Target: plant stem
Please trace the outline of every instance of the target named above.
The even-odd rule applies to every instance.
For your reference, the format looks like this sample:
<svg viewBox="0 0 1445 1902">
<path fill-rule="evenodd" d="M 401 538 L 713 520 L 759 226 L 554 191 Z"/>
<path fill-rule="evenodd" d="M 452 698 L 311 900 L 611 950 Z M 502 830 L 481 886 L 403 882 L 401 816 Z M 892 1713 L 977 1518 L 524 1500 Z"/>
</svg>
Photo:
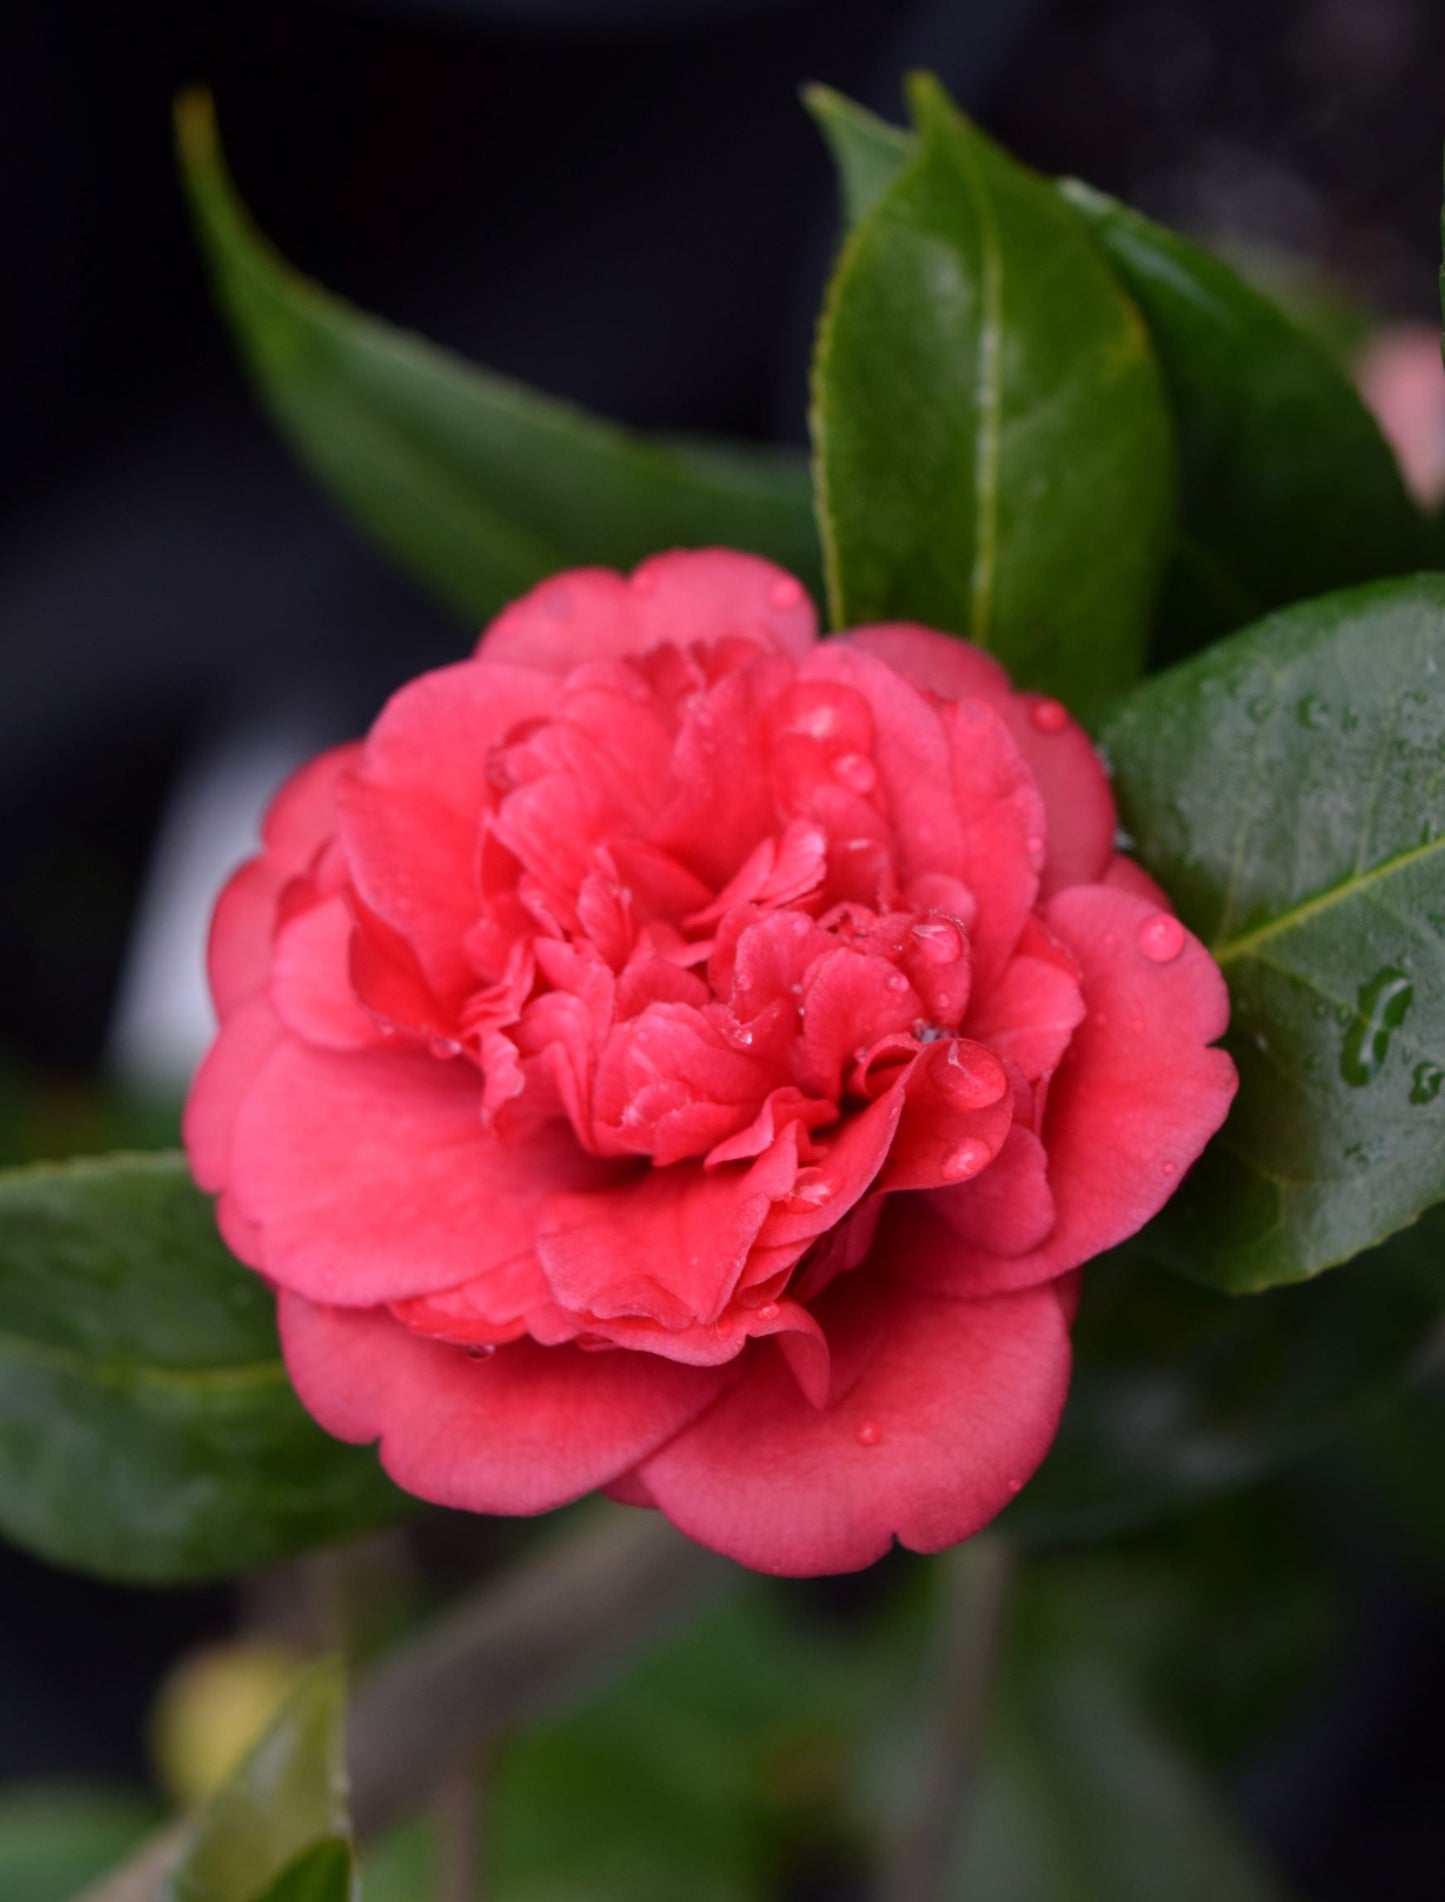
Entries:
<svg viewBox="0 0 1445 1902">
<path fill-rule="evenodd" d="M 504 1732 L 574 1699 L 627 1657 L 653 1643 L 671 1619 L 704 1603 L 737 1575 L 734 1567 L 682 1537 L 657 1513 L 599 1505 L 523 1558 L 510 1571 L 425 1627 L 362 1677 L 352 1700 L 348 1737 L 354 1824 L 363 1839 L 426 1803 L 456 1764 L 469 1760 Z M 75 1902 L 154 1902 L 189 1843 L 189 1830 L 184 1818 L 150 1837 L 131 1859 L 87 1890 Z"/>
<path fill-rule="evenodd" d="M 923 1753 L 914 1796 L 880 1879 L 880 1902 L 946 1902 L 950 1872 L 976 1773 L 979 1735 L 1004 1628 L 1013 1564 L 1011 1547 L 997 1535 L 981 1535 L 940 1560 L 944 1576 L 930 1680 L 931 1690 L 922 1715 Z"/>
</svg>

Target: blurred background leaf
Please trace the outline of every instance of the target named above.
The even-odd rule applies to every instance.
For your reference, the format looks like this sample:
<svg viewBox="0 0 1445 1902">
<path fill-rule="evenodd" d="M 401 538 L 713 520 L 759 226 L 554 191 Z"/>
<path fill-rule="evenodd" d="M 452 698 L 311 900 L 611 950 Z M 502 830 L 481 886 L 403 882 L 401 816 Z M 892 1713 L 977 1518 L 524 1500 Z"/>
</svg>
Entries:
<svg viewBox="0 0 1445 1902">
<path fill-rule="evenodd" d="M 368 1451 L 342 1446 L 316 1428 L 292 1393 L 276 1340 L 273 1297 L 262 1281 L 231 1258 L 216 1234 L 213 1211 L 176 1155 L 158 1155 L 37 1166 L 0 1175 L 0 1528 L 52 1559 L 116 1578 L 157 1583 L 227 1574 L 394 1519 L 407 1507 Z"/>
<path fill-rule="evenodd" d="M 7 1902 L 67 1902 L 132 1850 L 158 1819 L 155 1803 L 138 1793 L 77 1784 L 72 1786 L 21 1786 L 0 1793 L 0 1893 Z"/>
<path fill-rule="evenodd" d="M 197 1817 L 188 1851 L 167 1884 L 165 1902 L 293 1902 L 333 1902 L 336 1863 L 335 1839 L 342 1838 L 345 1865 L 349 1865 L 344 1748 L 345 1688 L 341 1666 L 332 1660 L 313 1665 L 249 1756 Z M 308 1871 L 295 1865 L 318 1852 Z"/>
<path fill-rule="evenodd" d="M 218 299 L 261 396 L 311 472 L 408 571 L 474 624 L 484 621 L 543 577 L 560 569 L 597 563 L 625 569 L 672 545 L 729 545 L 772 557 L 817 589 L 818 554 L 806 469 L 793 456 L 737 445 L 645 438 L 493 375 L 351 307 L 294 272 L 257 232 L 236 194 L 222 157 L 211 99 L 197 89 L 177 102 L 178 151 Z"/>
</svg>

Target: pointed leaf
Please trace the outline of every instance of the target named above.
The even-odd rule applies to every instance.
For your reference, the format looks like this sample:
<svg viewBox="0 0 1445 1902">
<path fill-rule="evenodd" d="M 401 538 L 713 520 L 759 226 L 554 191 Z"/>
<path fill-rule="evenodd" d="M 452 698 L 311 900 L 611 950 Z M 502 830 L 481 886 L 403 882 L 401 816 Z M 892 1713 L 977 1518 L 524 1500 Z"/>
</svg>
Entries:
<svg viewBox="0 0 1445 1902">
<path fill-rule="evenodd" d="M 963 634 L 996 652 L 1022 683 L 1082 703 L 1131 680 L 1139 670 L 1155 584 L 1173 517 L 1174 452 L 1162 388 L 1142 322 L 1095 248 L 1086 226 L 1047 183 L 1021 168 L 965 121 L 935 84 L 924 79 L 912 91 L 920 131 L 915 154 L 876 199 L 844 249 L 825 307 L 814 370 L 813 435 L 832 615 L 838 625 L 910 619 Z"/>
<path fill-rule="evenodd" d="M 1445 577 L 1423 576 L 1326 597 L 1278 614 L 1144 685 L 1103 725 L 1102 742 L 1114 768 L 1122 821 L 1136 837 L 1138 853 L 1215 955 L 1231 988 L 1230 1047 L 1241 1070 L 1241 1092 L 1226 1124 L 1157 1229 L 1175 1264 L 1228 1290 L 1260 1289 L 1350 1259 L 1445 1195 Z"/>
<path fill-rule="evenodd" d="M 1224 264 L 1179 236 L 1075 180 L 1059 187 L 1089 224 L 1115 271 L 1144 314 L 1164 376 L 1178 431 L 1182 474 L 1179 539 L 1159 615 L 1161 658 L 1177 659 L 1276 607 L 1347 585 L 1404 573 L 1433 559 L 1429 527 L 1407 494 L 1397 464 L 1376 423 L 1341 369 L 1274 304 Z"/>
<path fill-rule="evenodd" d="M 180 1156 L 110 1157 L 0 1173 L 0 1531 L 55 1562 L 126 1580 L 156 1583 L 215 1576 L 247 1567 L 393 1519 L 405 1504 L 367 1453 L 331 1441 L 304 1413 L 291 1390 L 278 1348 L 272 1295 L 220 1244 L 210 1203 L 194 1188 Z"/>
<path fill-rule="evenodd" d="M 404 568 L 474 623 L 485 619 L 547 574 L 566 567 L 598 563 L 626 568 L 670 545 L 727 544 L 771 557 L 814 586 L 819 554 L 806 469 L 792 456 L 740 446 L 648 439 L 489 373 L 346 304 L 292 269 L 254 228 L 225 167 L 209 95 L 193 90 L 177 103 L 177 127 L 184 180 L 220 304 L 262 398 L 312 474 Z"/>
<path fill-rule="evenodd" d="M 344 1751 L 345 1685 L 340 1665 L 330 1659 L 315 1666 L 302 1679 L 264 1737 L 197 1819 L 187 1854 L 169 1881 L 164 1902 L 291 1902 L 331 1902 L 332 1891 L 300 1888 L 267 1895 L 279 1878 L 295 1878 L 297 1860 L 320 1848 L 324 1865 L 334 1857 L 339 1837 L 349 1867 L 347 1793 Z"/>
<path fill-rule="evenodd" d="M 908 161 L 915 148 L 914 136 L 902 128 L 893 126 L 831 88 L 817 84 L 804 89 L 804 103 L 826 139 L 839 174 L 845 220 L 850 227 L 863 219 Z"/>
</svg>

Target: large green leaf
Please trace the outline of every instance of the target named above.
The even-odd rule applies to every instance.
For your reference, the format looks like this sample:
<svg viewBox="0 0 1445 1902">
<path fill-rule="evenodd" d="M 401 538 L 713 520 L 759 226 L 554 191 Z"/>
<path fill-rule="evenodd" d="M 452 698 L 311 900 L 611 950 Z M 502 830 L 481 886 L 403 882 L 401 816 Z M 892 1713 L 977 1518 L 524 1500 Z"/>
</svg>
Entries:
<svg viewBox="0 0 1445 1902">
<path fill-rule="evenodd" d="M 1270 300 L 1200 248 L 1089 187 L 1067 180 L 1060 188 L 1090 225 L 1117 273 L 1145 316 L 1166 381 L 1179 435 L 1182 475 L 1180 534 L 1160 613 L 1159 651 L 1168 660 L 1185 654 L 1279 606 L 1356 583 L 1399 574 L 1434 560 L 1429 526 L 1406 493 L 1397 464 L 1377 425 L 1341 369 Z"/>
<path fill-rule="evenodd" d="M 1424 576 L 1330 596 L 1278 614 L 1143 686 L 1102 728 L 1125 826 L 1137 837 L 1139 855 L 1213 952 L 1229 983 L 1234 1014 L 1228 1044 L 1240 1068 L 1241 1091 L 1224 1129 L 1188 1179 L 1159 1232 L 1175 1264 L 1226 1289 L 1248 1290 L 1306 1276 L 1356 1255 L 1445 1196 L 1445 577 Z"/>
<path fill-rule="evenodd" d="M 1012 1609 L 1008 1639 L 984 1741 L 980 1779 L 964 1812 L 951 1895 L 1001 1902 L 1219 1902 L 1268 1902 L 1280 1894 L 1215 1792 L 1152 1714 L 1071 1601 L 1064 1581 L 1025 1580 Z"/>
<path fill-rule="evenodd" d="M 300 1682 L 266 1734 L 198 1818 L 186 1854 L 167 1884 L 164 1902 L 264 1902 L 330 1902 L 355 1891 L 353 1878 L 341 1892 L 315 1884 L 334 1880 L 337 1859 L 350 1875 L 349 1828 L 344 1748 L 345 1690 L 341 1667 L 331 1660 L 315 1665 Z"/>
<path fill-rule="evenodd" d="M 1341 586 L 1404 572 L 1437 559 L 1431 528 L 1407 495 L 1393 455 L 1344 371 L 1323 344 L 1226 264 L 1102 194 L 1069 179 L 1058 188 L 1089 224 L 1115 272 L 1144 316 L 1163 375 L 1178 434 L 1182 484 L 1176 542 L 1158 617 L 1157 652 L 1166 659 L 1179 657 L 1274 608 Z M 813 88 L 807 100 L 837 160 L 848 221 L 864 217 L 915 150 L 912 138 L 826 88 Z"/>
<path fill-rule="evenodd" d="M 796 458 L 745 446 L 645 438 L 489 373 L 349 305 L 295 272 L 256 231 L 225 169 L 208 94 L 183 94 L 176 113 L 185 182 L 220 304 L 262 398 L 312 474 L 404 568 L 472 621 L 481 621 L 550 572 L 593 562 L 625 567 L 672 545 L 726 544 L 770 556 L 816 586 L 818 550 L 806 470 Z"/>
<path fill-rule="evenodd" d="M 1023 684 L 1087 703 L 1138 674 L 1160 564 L 1173 523 L 1175 455 L 1162 385 L 1142 320 L 1100 256 L 1085 224 L 1047 183 L 1016 164 L 960 116 L 936 83 L 920 79 L 911 91 L 919 133 L 915 154 L 873 201 L 845 247 L 830 289 L 817 343 L 812 414 L 817 478 L 832 614 L 837 624 L 910 619 L 966 635 L 997 653 Z M 865 200 L 877 182 L 870 173 L 853 196 Z"/>
<path fill-rule="evenodd" d="M 293 1397 L 279 1353 L 271 1296 L 259 1279 L 234 1261 L 217 1238 L 211 1205 L 191 1184 L 182 1158 L 162 1155 L 111 1158 L 0 1173 L 0 1531 L 56 1562 L 134 1581 L 165 1582 L 224 1574 L 385 1521 L 403 1506 L 370 1454 L 329 1440 Z"/>
<path fill-rule="evenodd" d="M 1239 1301 L 1169 1273 L 1157 1265 L 1158 1221 L 1141 1238 L 1089 1265 L 1075 1337 L 1075 1371 L 1059 1437 L 1039 1473 L 1008 1512 L 1004 1526 L 1025 1541 L 1095 1538 L 1151 1522 L 1218 1491 L 1240 1486 L 1335 1436 L 1419 1370 L 1427 1342 L 1445 1314 L 1444 1233 L 1431 1220 L 1398 1233 L 1361 1260 L 1356 1270 Z"/>
</svg>

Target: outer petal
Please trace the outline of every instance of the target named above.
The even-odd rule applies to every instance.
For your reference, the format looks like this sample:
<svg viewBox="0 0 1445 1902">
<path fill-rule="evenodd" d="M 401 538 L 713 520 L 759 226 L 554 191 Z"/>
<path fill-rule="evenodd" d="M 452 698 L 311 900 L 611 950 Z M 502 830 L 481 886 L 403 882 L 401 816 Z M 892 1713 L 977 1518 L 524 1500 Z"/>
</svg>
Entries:
<svg viewBox="0 0 1445 1902">
<path fill-rule="evenodd" d="M 290 1031 L 308 1042 L 335 1049 L 359 1049 L 381 1043 L 382 1033 L 374 1019 L 359 1003 L 350 978 L 350 946 L 355 927 L 346 899 L 333 895 L 287 921 L 277 934 L 270 980 L 271 997 L 278 1016 Z"/>
<path fill-rule="evenodd" d="M 211 994 L 218 1018 L 223 1022 L 267 982 L 276 927 L 279 896 L 290 876 L 263 853 L 245 862 L 230 877 L 219 896 L 211 919 L 207 951 L 207 970 Z"/>
<path fill-rule="evenodd" d="M 579 664 L 644 651 L 667 640 L 683 645 L 739 636 L 799 657 L 816 642 L 816 614 L 805 589 L 783 570 L 759 558 L 723 548 L 665 553 L 644 563 L 630 578 L 602 568 L 574 570 L 548 579 L 502 613 L 484 633 L 479 651 L 488 659 L 560 674 Z"/>
<path fill-rule="evenodd" d="M 232 1138 L 239 1110 L 284 1033 L 264 992 L 249 1000 L 229 1016 L 194 1078 L 184 1112 L 183 1137 L 192 1173 L 201 1189 L 213 1193 L 225 1189 L 231 1176 Z"/>
<path fill-rule="evenodd" d="M 1188 933 L 1179 956 L 1162 964 L 1144 956 L 1137 934 L 1158 908 L 1129 892 L 1101 885 L 1060 892 L 1045 909 L 1046 922 L 1079 961 L 1086 1012 L 1050 1085 L 1042 1136 L 1058 1219 L 1046 1242 L 1026 1253 L 1005 1258 L 984 1250 L 960 1252 L 960 1291 L 1015 1287 L 1077 1267 L 1135 1232 L 1158 1211 L 1224 1120 L 1238 1083 L 1233 1062 L 1224 1051 L 1208 1047 L 1228 1026 L 1228 996 L 1222 975 L 1204 947 Z"/>
<path fill-rule="evenodd" d="M 1117 821 L 1115 805 L 1101 761 L 1087 734 L 1059 705 L 1032 694 L 1016 694 L 1004 669 L 988 655 L 966 642 L 917 625 L 891 624 L 856 629 L 839 639 L 878 656 L 911 681 L 951 700 L 982 699 L 999 711 L 1037 781 L 1047 811 L 1047 844 L 1040 885 L 1045 897 L 1066 886 L 1101 879 L 1112 855 Z"/>
<path fill-rule="evenodd" d="M 950 1301 L 906 1290 L 864 1269 L 839 1279 L 817 1307 L 842 1377 L 849 1362 L 854 1376 L 831 1406 L 819 1411 L 808 1404 L 776 1350 L 753 1347 L 745 1377 L 694 1423 L 641 1465 L 639 1477 L 649 1496 L 687 1535 L 758 1570 L 796 1576 L 849 1571 L 871 1564 L 897 1539 L 917 1551 L 936 1551 L 974 1533 L 1010 1502 L 1041 1461 L 1056 1431 L 1067 1387 L 1071 1354 L 1063 1308 L 1052 1286 L 978 1302 Z"/>
<path fill-rule="evenodd" d="M 717 1370 L 687 1367 L 651 1356 L 620 1351 L 591 1354 L 567 1347 L 542 1348 L 523 1340 L 500 1348 L 489 1359 L 472 1360 L 461 1349 L 418 1338 L 383 1310 L 351 1311 L 318 1306 L 286 1294 L 279 1305 L 283 1350 L 302 1404 L 336 1437 L 356 1443 L 379 1439 L 382 1464 L 400 1487 L 434 1503 L 475 1512 L 528 1514 L 549 1510 L 614 1479 L 694 1417 L 720 1390 Z"/>
<path fill-rule="evenodd" d="M 460 1058 L 447 1062 L 415 1052 L 334 1053 L 285 1039 L 274 1049 L 241 1104 L 232 1144 L 230 1185 L 242 1214 L 264 1230 L 267 1273 L 284 1286 L 316 1299 L 360 1307 L 456 1286 L 532 1247 L 539 1206 L 549 1193 L 596 1183 L 600 1165 L 585 1156 L 565 1126 L 555 1125 L 529 1143 L 504 1144 L 480 1126 L 480 1083 L 474 1068 Z"/>
</svg>

